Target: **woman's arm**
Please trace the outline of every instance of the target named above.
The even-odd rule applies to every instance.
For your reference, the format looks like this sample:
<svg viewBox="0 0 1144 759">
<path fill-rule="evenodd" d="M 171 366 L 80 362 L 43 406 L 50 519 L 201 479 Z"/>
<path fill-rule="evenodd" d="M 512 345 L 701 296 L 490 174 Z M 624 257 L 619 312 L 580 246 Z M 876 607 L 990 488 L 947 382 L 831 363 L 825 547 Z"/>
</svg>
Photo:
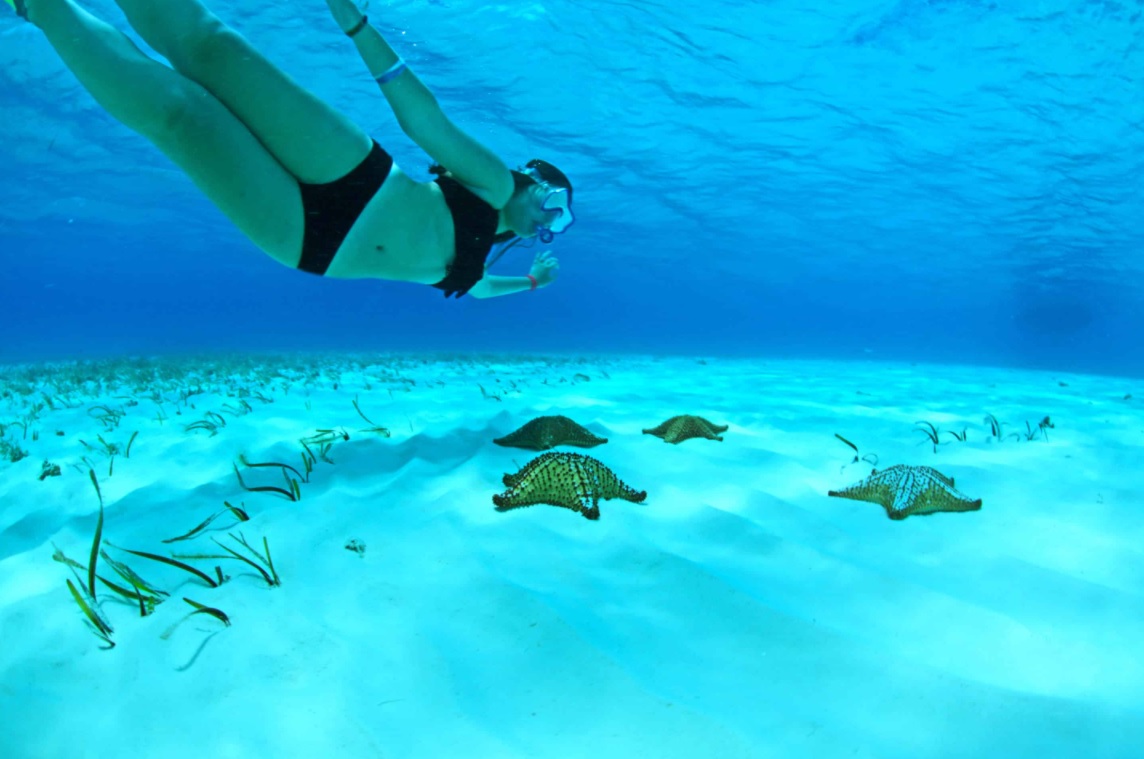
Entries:
<svg viewBox="0 0 1144 759">
<path fill-rule="evenodd" d="M 547 251 L 541 251 L 535 258 L 529 275 L 524 277 L 513 277 L 486 275 L 469 290 L 468 294 L 479 299 L 488 298 L 528 291 L 551 284 L 556 278 L 559 266 L 557 259 Z"/>
<path fill-rule="evenodd" d="M 389 103 L 403 131 L 409 133 L 417 123 L 440 109 L 435 97 L 409 68 L 382 86 L 381 91 Z M 400 62 L 400 58 L 378 31 L 367 23 L 352 38 L 371 75 L 376 79 Z M 344 33 L 351 31 L 364 19 L 364 15 L 353 0 L 327 0 L 327 4 L 336 22 Z"/>
<path fill-rule="evenodd" d="M 513 193 L 513 179 L 509 169 L 498 156 L 454 125 L 444 113 L 434 95 L 409 68 L 405 66 L 397 75 L 378 83 L 403 132 L 436 161 L 447 168 L 461 183 L 480 193 L 495 207 L 502 208 Z M 367 23 L 358 30 L 352 38 L 371 75 L 377 80 L 403 62 L 378 31 Z M 365 17 L 352 0 L 326 0 L 335 21 L 345 33 L 359 27 Z"/>
<path fill-rule="evenodd" d="M 486 275 L 477 282 L 467 293 L 474 298 L 483 299 L 529 291 L 534 289 L 531 278 L 523 276 L 519 277 L 507 276 Z M 540 287 L 539 282 L 535 287 Z"/>
</svg>

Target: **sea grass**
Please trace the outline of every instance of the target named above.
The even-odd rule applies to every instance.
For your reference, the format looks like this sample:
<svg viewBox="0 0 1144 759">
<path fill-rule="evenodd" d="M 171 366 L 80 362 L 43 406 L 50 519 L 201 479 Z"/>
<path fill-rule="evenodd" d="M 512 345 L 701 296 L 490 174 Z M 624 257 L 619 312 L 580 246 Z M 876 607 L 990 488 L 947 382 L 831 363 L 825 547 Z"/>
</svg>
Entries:
<svg viewBox="0 0 1144 759">
<path fill-rule="evenodd" d="M 235 463 L 234 468 L 240 487 L 249 492 L 269 492 L 282 495 L 292 501 L 298 500 L 293 488 L 287 490 L 280 487 L 267 485 L 268 486 L 247 486 L 242 479 L 238 466 Z M 287 476 L 287 482 L 291 481 Z"/>
<path fill-rule="evenodd" d="M 305 440 L 301 440 L 300 442 L 304 449 L 303 458 L 305 468 L 308 476 L 312 470 L 312 466 L 316 462 L 316 458 Z"/>
<path fill-rule="evenodd" d="M 184 431 L 189 432 L 201 429 L 209 432 L 212 437 L 218 433 L 218 425 L 206 420 L 200 420 L 184 426 Z"/>
<path fill-rule="evenodd" d="M 243 465 L 250 468 L 273 467 L 280 467 L 291 471 L 300 478 L 304 478 L 303 474 L 293 467 L 287 464 L 276 462 L 252 463 L 245 458 L 244 454 L 240 454 L 238 458 Z"/>
<path fill-rule="evenodd" d="M 218 587 L 221 582 L 217 582 L 205 573 L 194 567 L 172 558 L 150 553 L 123 548 L 116 546 L 121 550 L 134 555 L 173 566 L 195 575 L 204 581 L 211 587 Z"/>
<path fill-rule="evenodd" d="M 98 579 L 111 590 L 133 602 L 138 602 L 140 611 L 140 616 L 144 617 L 153 612 L 156 604 L 161 603 L 161 599 L 151 596 L 146 596 L 137 588 L 133 590 L 129 590 L 110 581 L 102 576 L 98 576 Z"/>
<path fill-rule="evenodd" d="M 188 598 L 184 597 L 183 600 L 196 609 L 189 616 L 201 613 L 210 615 L 223 622 L 225 626 L 230 626 L 231 622 L 226 614 L 217 608 L 205 606 Z"/>
<path fill-rule="evenodd" d="M 228 502 L 224 500 L 224 506 L 228 509 L 241 521 L 248 521 L 250 518 L 246 511 L 242 508 L 233 506 Z"/>
<path fill-rule="evenodd" d="M 323 461 L 330 464 L 336 463 L 330 458 L 329 453 L 332 448 L 332 443 L 326 442 L 320 444 L 318 447 L 318 457 Z"/>
<path fill-rule="evenodd" d="M 111 649 L 116 645 L 111 638 L 113 631 L 110 625 L 99 616 L 83 597 L 69 578 L 66 582 L 72 596 L 85 615 L 87 619 L 95 629 L 97 636 L 106 642 Z"/>
<path fill-rule="evenodd" d="M 857 461 L 857 455 L 859 451 L 858 447 L 853 443 L 837 433 L 833 433 L 835 437 L 848 446 L 853 449 L 856 455 L 855 461 Z"/>
<path fill-rule="evenodd" d="M 158 597 L 162 597 L 170 595 L 162 590 L 154 587 L 142 578 L 127 565 L 114 559 L 105 551 L 101 551 L 101 556 L 105 562 L 121 577 L 138 589 L 145 591 L 149 594 Z"/>
<path fill-rule="evenodd" d="M 177 537 L 161 540 L 162 543 L 167 544 L 184 540 L 190 539 L 203 530 L 213 521 L 219 516 L 227 512 L 223 510 L 212 515 L 188 532 Z"/>
<path fill-rule="evenodd" d="M 118 426 L 125 412 L 121 410 L 114 410 L 104 405 L 98 405 L 88 409 L 88 415 L 104 424 L 108 429 L 112 429 Z"/>
<path fill-rule="evenodd" d="M 919 421 L 914 424 L 923 427 L 917 431 L 923 432 L 933 445 L 933 450 L 936 454 L 937 447 L 939 443 L 940 430 L 934 425 L 927 421 Z"/>
<path fill-rule="evenodd" d="M 858 448 L 854 443 L 835 432 L 834 436 L 849 447 L 856 453 L 850 464 L 862 461 L 869 463 L 873 466 L 877 466 L 878 458 L 876 454 L 867 454 L 860 457 Z"/>
<path fill-rule="evenodd" d="M 361 430 L 361 432 L 375 433 L 383 435 L 386 437 L 391 437 L 391 432 L 386 428 L 379 426 L 367 417 L 361 409 L 356 398 L 356 396 L 352 401 L 353 406 L 358 414 L 362 418 L 371 426 L 369 429 Z"/>
<path fill-rule="evenodd" d="M 339 430 L 327 429 L 318 429 L 315 435 L 302 439 L 303 444 L 311 444 L 318 445 L 336 442 L 339 438 L 344 441 L 350 440 L 350 434 L 343 429 Z"/>
<path fill-rule="evenodd" d="M 183 596 L 183 601 L 193 607 L 193 610 L 170 626 L 159 636 L 163 640 L 167 640 L 185 622 L 192 617 L 198 614 L 206 614 L 215 618 L 222 622 L 227 626 L 231 624 L 226 614 L 217 608 L 206 606 Z"/>
<path fill-rule="evenodd" d="M 237 417 L 239 416 L 243 416 L 252 412 L 253 408 L 249 403 L 244 400 L 240 400 L 237 407 L 225 403 L 221 409 Z"/>
<path fill-rule="evenodd" d="M 241 554 L 212 537 L 213 541 L 232 556 L 237 559 L 242 561 L 254 568 L 261 574 L 270 587 L 274 587 L 281 584 L 276 574 L 272 577 L 258 564 L 247 557 Z M 253 553 L 260 558 L 262 558 L 258 553 L 249 547 L 244 540 L 240 540 L 231 533 L 230 537 L 236 540 Z M 268 563 L 266 559 L 263 559 L 264 563 Z"/>
<path fill-rule="evenodd" d="M 249 516 L 242 510 L 232 506 L 228 503 L 224 502 L 226 509 L 219 511 L 212 515 L 188 532 L 177 537 L 162 540 L 161 543 L 168 544 L 189 539 L 193 537 L 202 531 L 216 519 L 224 514 L 230 513 L 235 516 L 241 521 L 245 521 L 249 520 Z"/>
<path fill-rule="evenodd" d="M 102 497 L 100 494 L 100 501 L 99 512 L 95 534 L 92 546 L 88 569 L 88 592 L 94 599 L 95 593 L 95 579 L 96 563 L 102 538 L 102 531 L 104 518 Z M 99 488 L 97 480 L 93 471 L 90 471 L 91 481 L 95 484 L 97 492 L 99 494 Z"/>
</svg>

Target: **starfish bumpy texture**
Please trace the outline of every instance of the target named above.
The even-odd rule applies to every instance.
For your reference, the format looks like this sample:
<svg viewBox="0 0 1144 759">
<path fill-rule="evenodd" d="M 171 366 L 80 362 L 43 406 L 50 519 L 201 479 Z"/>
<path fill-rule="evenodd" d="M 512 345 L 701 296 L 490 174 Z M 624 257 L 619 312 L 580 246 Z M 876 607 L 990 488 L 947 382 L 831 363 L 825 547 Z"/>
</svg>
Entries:
<svg viewBox="0 0 1144 759">
<path fill-rule="evenodd" d="M 870 477 L 841 491 L 829 491 L 828 495 L 832 496 L 877 503 L 883 506 L 891 519 L 901 520 L 912 514 L 928 514 L 940 511 L 966 511 L 979 510 L 982 506 L 981 499 L 971 500 L 954 488 L 954 480 L 929 467 L 897 465 L 883 471 L 873 470 Z"/>
<path fill-rule="evenodd" d="M 571 509 L 591 520 L 599 519 L 599 499 L 619 498 L 636 503 L 644 501 L 647 495 L 646 491 L 636 491 L 626 485 L 602 462 L 583 454 L 556 452 L 541 454 L 529 462 L 516 474 L 505 474 L 503 484 L 509 488 L 505 493 L 493 496 L 492 501 L 500 511 L 538 504 L 549 504 Z"/>
<path fill-rule="evenodd" d="M 665 442 L 675 444 L 696 437 L 723 441 L 721 434 L 728 429 L 727 425 L 716 425 L 701 417 L 692 415 L 680 415 L 671 418 L 654 428 L 642 430 L 644 434 L 652 434 L 662 438 Z"/>
<path fill-rule="evenodd" d="M 593 447 L 607 442 L 606 438 L 598 437 L 568 417 L 556 415 L 536 417 L 514 432 L 492 441 L 498 445 L 542 451 L 561 445 L 568 445 L 582 447 Z"/>
</svg>

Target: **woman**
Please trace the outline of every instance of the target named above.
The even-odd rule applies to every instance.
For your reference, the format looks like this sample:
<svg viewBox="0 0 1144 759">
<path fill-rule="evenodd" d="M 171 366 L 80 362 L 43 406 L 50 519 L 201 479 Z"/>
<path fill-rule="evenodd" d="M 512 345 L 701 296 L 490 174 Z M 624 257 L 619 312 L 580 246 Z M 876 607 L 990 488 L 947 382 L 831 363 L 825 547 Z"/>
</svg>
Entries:
<svg viewBox="0 0 1144 759">
<path fill-rule="evenodd" d="M 430 91 L 395 53 L 352 0 L 326 0 L 335 21 L 353 41 L 407 135 L 437 162 L 433 182 L 418 182 L 406 175 L 362 129 L 289 78 L 196 0 L 115 0 L 136 32 L 171 63 L 171 69 L 145 55 L 129 38 L 68 0 L 5 0 L 22 16 L 42 30 L 63 61 L 101 106 L 126 126 L 146 137 L 178 166 L 245 235 L 280 263 L 319 275 L 342 278 L 375 278 L 429 284 L 450 295 L 486 298 L 535 289 L 553 282 L 559 264 L 545 252 L 538 254 L 526 278 L 485 275 L 491 248 L 499 246 L 493 260 L 520 239 L 538 237 L 546 243 L 572 223 L 571 184 L 556 167 L 539 160 L 516 172 L 449 120 Z"/>
</svg>

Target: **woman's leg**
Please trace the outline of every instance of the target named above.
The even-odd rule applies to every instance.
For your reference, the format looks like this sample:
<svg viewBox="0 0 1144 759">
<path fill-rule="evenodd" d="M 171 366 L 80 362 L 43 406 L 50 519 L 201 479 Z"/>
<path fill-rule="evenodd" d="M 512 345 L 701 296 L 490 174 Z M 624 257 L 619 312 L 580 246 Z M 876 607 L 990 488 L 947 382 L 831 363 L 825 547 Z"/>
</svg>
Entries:
<svg viewBox="0 0 1144 759">
<path fill-rule="evenodd" d="M 66 0 L 27 0 L 29 20 L 41 29 L 66 65 L 108 114 L 148 139 L 180 168 L 255 244 L 284 264 L 294 267 L 299 260 L 303 230 L 301 194 L 296 181 L 227 108 L 200 86 L 143 54 L 125 35 Z"/>
<path fill-rule="evenodd" d="M 167 58 L 177 71 L 204 87 L 237 115 L 276 158 L 301 181 L 311 183 L 332 182 L 353 170 L 371 150 L 371 138 L 348 118 L 299 85 L 256 50 L 244 37 L 224 24 L 197 0 L 115 0 L 136 32 L 155 50 Z"/>
</svg>

